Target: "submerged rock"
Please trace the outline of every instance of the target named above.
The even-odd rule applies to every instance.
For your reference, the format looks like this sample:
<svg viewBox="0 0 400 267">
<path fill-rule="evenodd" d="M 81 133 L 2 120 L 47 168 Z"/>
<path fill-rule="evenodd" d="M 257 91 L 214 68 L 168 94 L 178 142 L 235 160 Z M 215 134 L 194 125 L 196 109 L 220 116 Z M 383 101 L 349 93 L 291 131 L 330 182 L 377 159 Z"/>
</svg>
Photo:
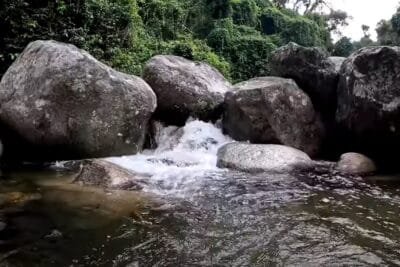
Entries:
<svg viewBox="0 0 400 267">
<path fill-rule="evenodd" d="M 145 138 L 148 122 L 156 106 L 156 96 L 147 83 L 138 77 L 118 72 L 101 63 L 86 52 L 72 45 L 51 41 L 37 41 L 30 43 L 2 78 L 0 85 L 0 121 L 8 131 L 5 135 L 5 157 L 30 160 L 54 160 L 87 158 L 129 154 L 134 154 L 141 150 Z"/>
<path fill-rule="evenodd" d="M 299 86 L 303 90 L 309 95 L 316 109 L 321 112 L 322 116 L 326 119 L 333 118 L 336 110 L 336 91 L 338 80 L 338 73 L 337 64 L 328 58 L 328 53 L 321 48 L 313 47 L 309 48 L 300 46 L 294 43 L 289 43 L 289 44 L 278 49 L 272 56 L 272 74 L 279 76 L 294 79 Z"/>
<path fill-rule="evenodd" d="M 0 193 L 0 208 L 8 207 L 12 206 L 23 205 L 29 202 L 41 199 L 42 195 L 38 193 L 26 193 L 20 192 L 16 191 L 18 192 L 6 192 Z"/>
<path fill-rule="evenodd" d="M 347 173 L 355 175 L 365 175 L 374 173 L 377 169 L 375 164 L 371 159 L 364 155 L 357 153 L 346 153 L 341 156 L 339 161 L 337 165 L 337 168 L 340 172 Z"/>
<path fill-rule="evenodd" d="M 238 141 L 249 141 L 253 143 L 276 143 L 291 146 L 301 150 L 312 156 L 318 154 L 324 133 L 323 125 L 316 113 L 310 99 L 304 92 L 299 89 L 297 85 L 293 80 L 275 77 L 259 77 L 235 85 L 235 90 L 227 93 L 225 97 L 225 108 L 223 120 L 223 127 L 225 132 Z"/>
<path fill-rule="evenodd" d="M 218 157 L 217 166 L 221 168 L 228 168 L 240 171 L 255 173 L 264 172 L 288 172 L 308 168 L 313 165 L 313 162 L 308 155 L 301 151 L 294 148 L 280 145 L 262 145 L 242 143 L 230 143 L 220 148 L 218 152 Z"/>
<path fill-rule="evenodd" d="M 160 55 L 152 58 L 147 64 L 144 69 L 143 78 L 148 82 L 155 92 L 157 96 L 158 106 L 156 113 L 156 117 L 161 120 L 170 124 L 184 125 L 189 116 L 203 120 L 214 120 L 219 118 L 222 112 L 221 106 L 223 102 L 224 94 L 230 90 L 230 83 L 214 68 L 204 63 L 194 62 L 178 56 Z"/>
<path fill-rule="evenodd" d="M 141 175 L 139 175 L 133 172 L 123 168 L 115 164 L 103 159 L 94 159 L 92 160 L 85 160 L 81 162 L 80 168 L 73 182 L 79 184 L 111 189 L 134 190 L 139 190 L 142 188 L 137 182 L 138 180 L 148 178 Z"/>
<path fill-rule="evenodd" d="M 352 147 L 351 148 L 369 155 L 376 160 L 381 160 L 383 165 L 398 165 L 397 155 L 400 147 L 400 47 L 384 47 L 370 47 L 361 49 L 353 54 L 344 62 L 340 76 L 340 81 L 338 89 L 338 107 L 336 115 L 336 120 L 346 131 Z"/>
</svg>

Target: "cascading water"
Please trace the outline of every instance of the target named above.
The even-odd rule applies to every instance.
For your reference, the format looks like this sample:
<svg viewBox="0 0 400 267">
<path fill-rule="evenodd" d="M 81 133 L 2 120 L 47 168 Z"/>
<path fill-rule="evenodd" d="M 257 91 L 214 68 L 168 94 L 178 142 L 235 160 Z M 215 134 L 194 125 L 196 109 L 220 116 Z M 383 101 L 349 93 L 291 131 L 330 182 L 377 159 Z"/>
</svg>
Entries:
<svg viewBox="0 0 400 267">
<path fill-rule="evenodd" d="M 319 174 L 304 174 L 296 177 L 291 174 L 274 174 L 268 173 L 253 175 L 218 169 L 216 165 L 216 154 L 219 147 L 232 140 L 222 134 L 220 129 L 214 125 L 195 120 L 191 120 L 182 128 L 168 127 L 163 129 L 158 137 L 159 148 L 134 156 L 109 159 L 114 163 L 150 177 L 144 185 L 144 190 L 162 197 L 170 205 L 158 219 L 161 226 L 160 231 L 152 232 L 138 251 L 125 250 L 116 258 L 117 266 L 126 264 L 165 265 L 175 264 L 185 266 L 282 266 L 367 265 L 400 265 L 400 248 L 394 240 L 400 240 L 400 231 L 391 236 L 386 235 L 395 224 L 397 229 L 400 221 L 392 216 L 397 213 L 391 208 L 387 210 L 370 209 L 370 202 L 387 207 L 399 207 L 400 199 L 396 193 L 389 195 L 379 188 L 355 177 L 345 177 L 331 173 Z M 148 256 L 160 252 L 161 258 Z"/>
<path fill-rule="evenodd" d="M 400 266 L 400 189 L 393 184 L 389 187 L 379 186 L 357 177 L 347 177 L 324 169 L 308 173 L 290 174 L 263 173 L 255 175 L 216 168 L 216 156 L 218 148 L 232 140 L 224 135 L 217 126 L 192 119 L 182 128 L 166 127 L 157 134 L 158 149 L 144 151 L 138 155 L 107 159 L 144 176 L 137 181 L 148 194 L 138 192 L 104 191 L 100 188 L 94 196 L 92 191 L 83 191 L 78 195 L 67 186 L 67 191 L 31 186 L 35 196 L 42 195 L 43 199 L 26 206 L 24 212 L 11 212 L 10 222 L 17 226 L 23 218 L 29 223 L 23 225 L 21 232 L 35 233 L 28 244 L 24 238 L 23 243 L 6 258 L 14 266 L 106 266 L 120 267 L 131 266 Z M 128 215 L 115 216 L 102 209 L 104 203 L 129 210 Z M 48 241 L 45 236 L 53 236 L 54 228 L 60 231 L 66 237 Z M 13 180 L 2 179 L 0 189 L 8 187 L 16 189 Z M 136 210 L 132 197 L 147 201 L 142 209 Z M 62 205 L 55 201 L 63 196 L 68 198 Z M 34 231 L 25 229 L 27 225 L 39 228 Z M 126 196 L 116 201 L 121 193 Z M 115 177 L 114 184 L 122 182 Z M 17 181 L 24 181 L 18 177 Z"/>
<path fill-rule="evenodd" d="M 143 185 L 143 190 L 147 192 L 154 193 L 158 195 L 173 195 L 176 197 L 188 197 L 192 191 L 197 189 L 200 183 L 204 183 L 205 177 L 216 176 L 223 170 L 216 168 L 217 158 L 217 151 L 224 144 L 232 141 L 229 137 L 225 136 L 217 126 L 197 120 L 189 120 L 187 124 L 182 128 L 173 127 L 173 126 L 163 128 L 156 136 L 157 149 L 151 150 L 147 150 L 138 155 L 112 158 L 108 160 L 123 167 L 131 170 L 135 172 L 149 177 Z M 119 183 L 117 179 L 113 183 Z"/>
</svg>

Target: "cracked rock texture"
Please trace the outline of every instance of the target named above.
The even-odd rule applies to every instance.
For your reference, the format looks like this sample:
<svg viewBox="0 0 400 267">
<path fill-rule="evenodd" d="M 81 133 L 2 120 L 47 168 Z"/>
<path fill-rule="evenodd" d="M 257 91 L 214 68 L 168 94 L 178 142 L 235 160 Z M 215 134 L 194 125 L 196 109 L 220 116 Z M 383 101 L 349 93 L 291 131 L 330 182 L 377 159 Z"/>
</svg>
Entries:
<svg viewBox="0 0 400 267">
<path fill-rule="evenodd" d="M 324 136 L 324 128 L 318 115 L 315 111 L 312 103 L 310 99 L 297 85 L 293 80 L 275 77 L 259 77 L 235 85 L 233 91 L 227 93 L 225 97 L 225 108 L 223 120 L 223 125 L 224 131 L 236 140 L 241 141 L 249 141 L 253 143 L 264 144 L 273 143 L 278 144 L 282 144 L 302 150 L 311 156 L 317 156 Z"/>
<path fill-rule="evenodd" d="M 158 107 L 156 113 L 156 118 L 168 124 L 180 125 L 184 125 L 188 117 L 192 117 L 207 121 L 219 119 L 222 113 L 222 105 L 224 98 L 224 94 L 231 89 L 231 84 L 225 79 L 221 73 L 214 68 L 204 63 L 191 61 L 181 57 L 168 55 L 159 55 L 152 58 L 146 65 L 144 69 L 143 76 L 144 80 L 149 83 L 157 96 Z"/>
<path fill-rule="evenodd" d="M 138 77 L 118 72 L 103 64 L 84 51 L 72 45 L 51 41 L 37 41 L 30 43 L 2 78 L 0 85 L 0 119 L 2 126 L 2 135 L 6 146 L 4 150 L 5 158 L 16 159 L 52 160 L 65 159 L 75 159 L 130 154 L 136 153 L 142 149 L 149 119 L 156 107 L 156 96 L 148 84 Z"/>
<path fill-rule="evenodd" d="M 240 171 L 253 173 L 268 172 L 284 173 L 286 172 L 306 170 L 313 166 L 314 162 L 310 159 L 308 155 L 301 151 L 294 148 L 280 145 L 264 145 L 241 143 L 237 142 L 227 144 L 220 148 L 218 152 L 218 159 L 217 163 L 218 167 L 232 169 Z"/>
<path fill-rule="evenodd" d="M 372 47 L 364 48 L 352 54 L 342 65 L 338 90 L 338 107 L 336 115 L 336 120 L 339 125 L 342 126 L 349 136 L 349 139 L 355 149 L 386 164 L 391 162 L 398 166 L 397 154 L 400 147 L 400 47 L 384 47 Z"/>
</svg>

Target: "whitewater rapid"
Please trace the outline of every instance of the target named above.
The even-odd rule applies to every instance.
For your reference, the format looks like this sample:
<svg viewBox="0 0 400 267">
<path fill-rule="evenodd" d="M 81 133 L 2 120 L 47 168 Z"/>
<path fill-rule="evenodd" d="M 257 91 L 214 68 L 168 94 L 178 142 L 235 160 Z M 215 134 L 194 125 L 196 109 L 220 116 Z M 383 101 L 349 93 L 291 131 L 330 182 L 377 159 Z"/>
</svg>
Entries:
<svg viewBox="0 0 400 267">
<path fill-rule="evenodd" d="M 164 195 L 169 194 L 186 196 L 189 190 L 194 188 L 196 184 L 201 183 L 201 178 L 208 176 L 218 177 L 218 175 L 222 170 L 216 167 L 217 159 L 217 152 L 220 147 L 227 143 L 232 142 L 232 139 L 222 133 L 222 130 L 216 125 L 196 120 L 190 119 L 184 127 L 180 128 L 173 126 L 163 128 L 156 134 L 155 138 L 158 145 L 156 149 L 152 150 L 146 150 L 137 155 L 108 158 L 109 161 L 142 175 L 151 177 L 144 186 L 143 191 Z M 116 184 L 120 183 L 117 176 L 112 183 Z"/>
</svg>

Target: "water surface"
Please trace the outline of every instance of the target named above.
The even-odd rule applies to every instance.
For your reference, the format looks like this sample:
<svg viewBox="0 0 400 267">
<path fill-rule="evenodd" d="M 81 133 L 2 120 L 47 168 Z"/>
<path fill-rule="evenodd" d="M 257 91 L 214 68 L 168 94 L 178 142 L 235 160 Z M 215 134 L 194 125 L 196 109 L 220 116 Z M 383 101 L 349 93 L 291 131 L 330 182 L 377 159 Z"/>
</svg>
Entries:
<svg viewBox="0 0 400 267">
<path fill-rule="evenodd" d="M 151 177 L 140 182 L 143 186 L 142 192 L 122 192 L 80 187 L 70 184 L 71 174 L 60 171 L 16 173 L 4 174 L 0 186 L 2 194 L 13 200 L 3 205 L 0 218 L 8 225 L 0 233 L 0 249 L 3 265 L 7 266 L 400 266 L 400 221 L 399 216 L 400 192 L 397 183 L 369 182 L 357 177 L 344 177 L 336 173 L 268 174 L 251 175 L 215 168 L 216 152 L 219 146 L 231 140 L 221 134 L 218 128 L 210 124 L 194 121 L 187 124 L 183 130 L 169 128 L 160 133 L 159 140 L 164 140 L 158 149 L 135 156 L 109 159 L 113 162 Z"/>
</svg>

